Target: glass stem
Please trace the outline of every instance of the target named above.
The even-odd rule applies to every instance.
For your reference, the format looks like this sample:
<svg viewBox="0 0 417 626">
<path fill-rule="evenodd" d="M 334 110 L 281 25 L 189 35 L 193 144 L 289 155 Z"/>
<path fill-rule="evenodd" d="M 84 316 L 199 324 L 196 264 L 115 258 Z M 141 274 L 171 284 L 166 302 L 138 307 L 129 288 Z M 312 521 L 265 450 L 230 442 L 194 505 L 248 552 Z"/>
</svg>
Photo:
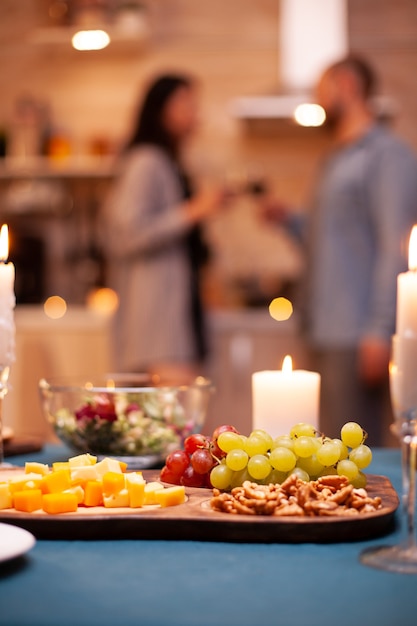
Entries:
<svg viewBox="0 0 417 626">
<path fill-rule="evenodd" d="M 416 481 L 415 479 L 416 469 L 417 435 L 407 435 L 403 437 L 402 444 L 403 468 L 403 502 L 406 514 L 407 526 L 407 543 L 408 547 L 413 547 L 416 545 L 415 534 L 415 521 Z"/>
</svg>

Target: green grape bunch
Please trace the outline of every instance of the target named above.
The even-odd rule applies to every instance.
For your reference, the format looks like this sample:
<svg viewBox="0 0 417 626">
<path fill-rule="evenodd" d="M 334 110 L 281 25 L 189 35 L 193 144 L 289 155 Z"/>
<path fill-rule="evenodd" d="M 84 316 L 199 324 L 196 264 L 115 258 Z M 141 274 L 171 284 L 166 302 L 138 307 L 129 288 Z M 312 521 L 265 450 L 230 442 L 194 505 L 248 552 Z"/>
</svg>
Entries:
<svg viewBox="0 0 417 626">
<path fill-rule="evenodd" d="M 367 434 L 357 422 L 348 422 L 342 427 L 339 438 L 332 439 L 317 431 L 313 425 L 302 422 L 294 425 L 288 434 L 272 438 L 270 434 L 261 429 L 253 430 L 248 437 L 237 432 L 225 431 L 220 433 L 217 439 L 217 446 L 224 454 L 210 470 L 210 482 L 213 487 L 223 491 L 228 491 L 235 487 L 242 485 L 245 480 L 261 484 L 281 484 L 288 476 L 295 474 L 304 481 L 315 480 L 321 476 L 332 474 L 345 475 L 355 488 L 366 487 L 367 479 L 363 470 L 369 466 L 372 460 L 372 452 L 369 446 L 365 444 Z"/>
</svg>

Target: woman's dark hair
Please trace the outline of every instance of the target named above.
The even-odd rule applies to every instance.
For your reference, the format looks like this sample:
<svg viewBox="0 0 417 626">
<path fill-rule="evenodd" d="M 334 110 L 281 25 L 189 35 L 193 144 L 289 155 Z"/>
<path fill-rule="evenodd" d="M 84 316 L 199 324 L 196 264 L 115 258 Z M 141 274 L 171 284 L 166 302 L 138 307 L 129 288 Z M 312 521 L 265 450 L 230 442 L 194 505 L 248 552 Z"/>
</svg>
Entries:
<svg viewBox="0 0 417 626">
<path fill-rule="evenodd" d="M 194 82 L 190 77 L 183 75 L 163 75 L 156 79 L 149 88 L 145 96 L 137 116 L 137 121 L 129 141 L 128 140 L 127 149 L 143 144 L 150 144 L 158 146 L 175 158 L 177 155 L 177 146 L 176 141 L 164 127 L 162 119 L 165 106 L 174 92 L 180 88 L 192 86 Z"/>
</svg>

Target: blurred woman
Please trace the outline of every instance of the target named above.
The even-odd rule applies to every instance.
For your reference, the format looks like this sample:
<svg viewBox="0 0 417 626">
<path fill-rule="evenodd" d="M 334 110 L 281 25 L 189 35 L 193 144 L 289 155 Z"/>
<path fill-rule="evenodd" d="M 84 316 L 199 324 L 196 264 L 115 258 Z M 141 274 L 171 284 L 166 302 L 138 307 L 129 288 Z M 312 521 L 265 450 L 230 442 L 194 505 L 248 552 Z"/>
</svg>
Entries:
<svg viewBox="0 0 417 626">
<path fill-rule="evenodd" d="M 136 126 L 121 160 L 119 174 L 103 208 L 104 242 L 108 268 L 108 283 L 119 295 L 119 306 L 114 322 L 113 344 L 114 366 L 120 372 L 152 371 L 171 376 L 186 373 L 193 374 L 204 360 L 207 350 L 199 280 L 200 266 L 206 260 L 207 250 L 203 243 L 200 230 L 201 222 L 219 210 L 226 200 L 223 190 L 207 190 L 195 193 L 183 163 L 183 152 L 187 141 L 196 129 L 198 116 L 198 88 L 190 77 L 179 75 L 165 75 L 156 79 L 147 92 L 137 118 Z"/>
</svg>

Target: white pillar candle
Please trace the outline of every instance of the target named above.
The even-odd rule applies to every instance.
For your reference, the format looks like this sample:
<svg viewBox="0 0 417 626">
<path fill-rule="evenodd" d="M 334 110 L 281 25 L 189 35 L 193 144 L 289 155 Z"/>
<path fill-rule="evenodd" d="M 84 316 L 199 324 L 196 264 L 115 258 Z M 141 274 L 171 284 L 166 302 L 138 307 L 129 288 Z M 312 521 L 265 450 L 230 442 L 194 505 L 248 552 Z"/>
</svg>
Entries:
<svg viewBox="0 0 417 626">
<path fill-rule="evenodd" d="M 417 335 L 417 227 L 414 226 L 411 233 L 409 245 L 409 254 L 408 261 L 409 271 L 400 273 L 397 278 L 397 299 L 396 322 L 396 334 L 403 336 L 413 336 Z"/>
<path fill-rule="evenodd" d="M 252 391 L 253 429 L 265 429 L 271 436 L 276 437 L 283 434 L 289 434 L 292 427 L 299 422 L 307 422 L 318 428 L 319 408 L 320 374 L 304 370 L 292 370 L 292 358 L 288 356 L 284 359 L 282 371 L 260 371 L 252 374 Z"/>
<path fill-rule="evenodd" d="M 0 232 L 0 368 L 3 369 L 11 365 L 15 358 L 15 329 L 14 318 L 15 296 L 14 290 L 15 270 L 13 263 L 7 262 L 8 254 L 8 230 L 7 225 L 3 225 Z"/>
</svg>

